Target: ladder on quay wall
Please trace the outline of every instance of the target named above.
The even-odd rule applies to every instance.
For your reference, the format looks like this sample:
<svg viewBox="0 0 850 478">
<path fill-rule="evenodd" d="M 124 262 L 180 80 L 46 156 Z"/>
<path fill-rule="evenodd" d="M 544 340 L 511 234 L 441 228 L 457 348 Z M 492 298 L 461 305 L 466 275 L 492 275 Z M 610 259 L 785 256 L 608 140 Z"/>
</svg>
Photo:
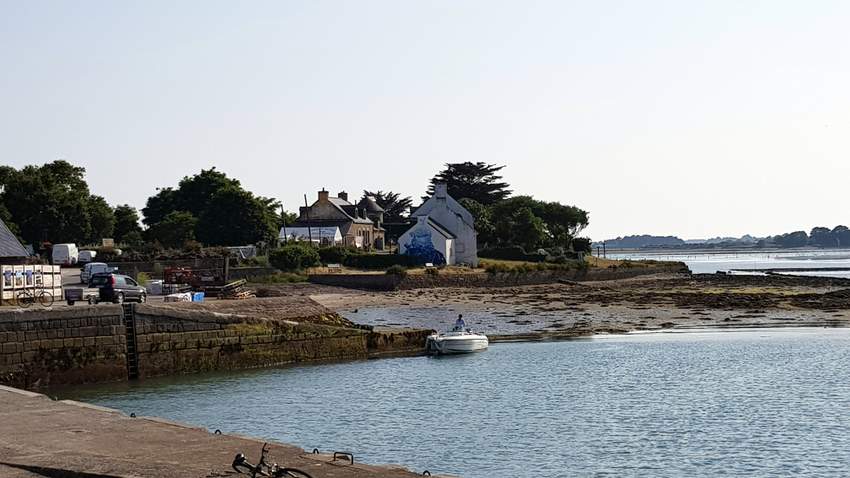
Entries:
<svg viewBox="0 0 850 478">
<path fill-rule="evenodd" d="M 126 346 L 126 360 L 128 375 L 128 379 L 136 379 L 140 376 L 138 366 L 139 358 L 137 346 L 137 340 L 135 318 L 135 304 L 122 303 L 123 311 L 123 321 L 125 326 Z"/>
</svg>

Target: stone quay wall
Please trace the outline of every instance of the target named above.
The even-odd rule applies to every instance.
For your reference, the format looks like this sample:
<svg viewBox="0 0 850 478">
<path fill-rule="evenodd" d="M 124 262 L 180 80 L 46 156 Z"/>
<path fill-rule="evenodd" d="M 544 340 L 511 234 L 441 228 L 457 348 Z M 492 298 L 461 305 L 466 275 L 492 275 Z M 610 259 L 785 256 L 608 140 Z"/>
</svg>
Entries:
<svg viewBox="0 0 850 478">
<path fill-rule="evenodd" d="M 299 362 L 359 358 L 368 356 L 367 343 L 368 331 L 281 320 L 255 319 L 234 315 L 148 306 L 138 306 L 136 312 L 136 328 L 140 378 L 181 373 L 265 367 Z"/>
<path fill-rule="evenodd" d="M 121 306 L 100 306 L 102 307 L 59 308 L 51 310 L 7 310 L 0 312 L 0 383 L 30 388 L 56 384 L 66 384 L 122 380 L 127 377 L 126 348 Z"/>
<path fill-rule="evenodd" d="M 652 274 L 689 272 L 686 266 L 680 263 L 673 263 L 669 265 L 646 267 L 616 268 L 599 269 L 535 271 L 520 273 L 492 273 L 484 272 L 462 273 L 446 273 L 439 271 L 437 275 L 419 274 L 409 274 L 405 277 L 383 274 L 319 274 L 309 276 L 310 282 L 326 285 L 358 289 L 386 291 L 425 288 L 454 287 L 503 287 L 546 284 L 561 281 L 602 281 L 624 279 Z"/>
<path fill-rule="evenodd" d="M 197 310 L 137 304 L 134 316 L 136 348 L 128 347 L 122 307 L 117 305 L 75 306 L 44 310 L 33 309 L 0 311 L 0 384 L 32 389 L 55 385 L 119 381 L 129 379 L 128 363 L 137 365 L 138 378 L 219 370 L 230 370 L 274 366 L 299 362 L 362 359 L 372 356 L 423 353 L 428 330 L 389 329 L 376 331 L 285 320 L 259 318 Z"/>
</svg>

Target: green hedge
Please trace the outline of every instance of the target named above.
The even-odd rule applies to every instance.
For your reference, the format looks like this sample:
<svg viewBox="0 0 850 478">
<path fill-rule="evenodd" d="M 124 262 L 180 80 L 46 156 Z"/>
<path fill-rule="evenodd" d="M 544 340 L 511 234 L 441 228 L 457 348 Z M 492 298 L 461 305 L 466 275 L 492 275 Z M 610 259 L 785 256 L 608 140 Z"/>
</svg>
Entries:
<svg viewBox="0 0 850 478">
<path fill-rule="evenodd" d="M 326 247 L 318 249 L 318 253 L 323 264 L 346 264 L 348 257 L 362 255 L 361 251 L 348 247 L 335 246 L 333 247 Z"/>
<path fill-rule="evenodd" d="M 304 244 L 288 244 L 284 246 L 274 250 L 269 253 L 269 261 L 272 266 L 283 271 L 295 271 L 318 265 L 321 261 L 318 253 L 314 247 Z"/>
<path fill-rule="evenodd" d="M 544 262 L 547 257 L 546 255 L 534 253 L 528 253 L 520 246 L 509 246 L 507 247 L 497 247 L 484 249 L 478 252 L 479 257 L 495 259 L 534 262 Z"/>
<path fill-rule="evenodd" d="M 360 255 L 350 255 L 345 259 L 344 264 L 349 267 L 361 269 L 377 269 L 384 270 L 392 266 L 397 265 L 405 267 L 413 267 L 418 265 L 415 257 L 405 255 L 391 254 L 364 254 Z"/>
</svg>

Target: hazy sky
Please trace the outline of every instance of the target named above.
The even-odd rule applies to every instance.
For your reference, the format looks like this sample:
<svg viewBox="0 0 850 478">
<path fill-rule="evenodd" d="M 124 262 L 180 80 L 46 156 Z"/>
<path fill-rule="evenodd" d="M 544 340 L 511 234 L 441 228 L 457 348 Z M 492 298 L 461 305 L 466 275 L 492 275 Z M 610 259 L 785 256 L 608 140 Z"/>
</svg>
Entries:
<svg viewBox="0 0 850 478">
<path fill-rule="evenodd" d="M 321 188 L 358 194 L 365 188 L 391 190 L 419 198 L 431 177 L 447 162 L 482 161 L 507 165 L 503 172 L 516 193 L 576 205 L 591 212 L 590 236 L 597 239 L 636 233 L 675 234 L 687 238 L 722 235 L 771 234 L 818 225 L 849 224 L 850 134 L 850 2 L 752 1 L 414 1 L 53 1 L 0 0 L 0 162 L 18 167 L 62 158 L 87 168 L 90 188 L 113 204 L 129 203 L 140 208 L 157 187 L 174 185 L 181 177 L 215 165 L 256 193 L 279 198 L 290 211 Z"/>
</svg>

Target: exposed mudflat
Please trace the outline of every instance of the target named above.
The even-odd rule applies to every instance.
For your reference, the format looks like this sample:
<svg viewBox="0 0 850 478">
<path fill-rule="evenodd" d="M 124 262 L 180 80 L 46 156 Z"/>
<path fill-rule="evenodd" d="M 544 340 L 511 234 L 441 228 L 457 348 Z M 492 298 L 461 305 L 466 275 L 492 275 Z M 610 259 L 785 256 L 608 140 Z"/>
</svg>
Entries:
<svg viewBox="0 0 850 478">
<path fill-rule="evenodd" d="M 445 288 L 382 292 L 368 292 L 307 285 L 292 286 L 281 293 L 307 295 L 346 318 L 358 323 L 374 325 L 447 329 L 462 312 L 468 325 L 497 339 L 563 337 L 671 328 L 826 326 L 850 326 L 850 280 L 811 277 L 664 274 L 613 281 L 568 283 L 499 288 Z"/>
</svg>

